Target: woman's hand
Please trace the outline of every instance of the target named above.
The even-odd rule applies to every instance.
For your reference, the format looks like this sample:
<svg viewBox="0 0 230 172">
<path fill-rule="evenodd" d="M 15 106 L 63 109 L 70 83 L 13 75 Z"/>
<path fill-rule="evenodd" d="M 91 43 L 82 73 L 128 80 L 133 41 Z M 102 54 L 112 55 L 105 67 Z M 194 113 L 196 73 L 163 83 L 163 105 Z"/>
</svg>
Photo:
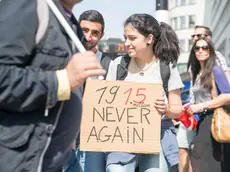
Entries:
<svg viewBox="0 0 230 172">
<path fill-rule="evenodd" d="M 159 97 L 161 98 L 156 99 L 154 106 L 156 109 L 160 114 L 165 114 L 167 111 L 167 104 L 165 102 L 165 98 L 163 97 Z"/>
<path fill-rule="evenodd" d="M 203 108 L 203 104 L 192 104 L 194 105 L 190 105 L 186 110 L 189 115 L 194 115 L 192 114 L 197 113 L 202 112 L 204 107 Z M 185 109 L 185 106 L 184 107 Z"/>
</svg>

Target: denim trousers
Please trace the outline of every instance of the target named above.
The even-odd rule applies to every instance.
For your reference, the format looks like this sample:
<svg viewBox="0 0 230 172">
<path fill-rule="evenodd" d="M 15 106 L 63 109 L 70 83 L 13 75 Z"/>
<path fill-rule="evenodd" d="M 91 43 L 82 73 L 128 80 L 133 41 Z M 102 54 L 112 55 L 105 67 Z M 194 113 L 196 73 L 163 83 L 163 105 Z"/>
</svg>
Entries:
<svg viewBox="0 0 230 172">
<path fill-rule="evenodd" d="M 77 151 L 72 150 L 71 156 L 67 162 L 66 166 L 65 164 L 66 168 L 65 167 L 63 171 L 66 172 L 83 172 L 84 170 L 83 171 L 84 167 L 84 152 L 81 152 L 77 150 Z M 83 160 L 83 164 L 82 162 Z"/>
<path fill-rule="evenodd" d="M 85 157 L 84 172 L 105 172 L 106 170 L 106 157 L 104 152 L 85 152 Z"/>
<path fill-rule="evenodd" d="M 170 166 L 165 158 L 163 154 L 162 150 L 160 154 L 137 154 L 137 156 L 129 163 L 124 165 L 120 164 L 110 164 L 110 165 L 106 167 L 106 158 L 105 153 L 101 152 L 85 152 L 85 157 L 84 172 L 134 172 L 136 167 L 139 166 L 139 172 L 169 172 L 170 170 Z"/>
<path fill-rule="evenodd" d="M 160 154 L 137 154 L 137 156 L 129 163 L 124 165 L 120 164 L 112 164 L 106 167 L 106 156 L 104 152 L 86 152 L 80 151 L 79 139 L 78 137 L 76 144 L 76 151 L 74 151 L 73 149 L 71 158 L 68 161 L 67 167 L 69 167 L 64 171 L 67 172 L 124 172 L 130 172 L 135 171 L 136 166 L 139 166 L 139 172 L 169 172 L 170 170 L 170 166 L 165 157 L 162 150 L 162 145 L 161 148 Z"/>
<path fill-rule="evenodd" d="M 160 150 L 160 154 L 137 154 L 137 156 L 129 163 L 124 165 L 120 164 L 110 164 L 110 165 L 106 167 L 106 157 L 104 152 L 83 152 L 79 150 L 78 146 L 76 152 L 72 151 L 72 155 L 69 161 L 68 162 L 68 168 L 64 171 L 67 172 L 134 172 L 137 165 L 138 167 L 139 165 L 139 172 L 169 172 L 170 170 L 170 166 L 165 157 L 162 150 L 161 152 Z"/>
<path fill-rule="evenodd" d="M 168 163 L 163 154 L 163 151 L 160 151 L 160 154 L 137 154 L 135 158 L 127 164 L 119 164 L 121 163 L 115 164 L 109 164 L 106 168 L 106 172 L 135 172 L 135 169 L 138 165 L 139 167 L 139 172 L 169 172 L 170 168 L 169 164 Z M 97 172 L 99 172 L 98 170 Z"/>
</svg>

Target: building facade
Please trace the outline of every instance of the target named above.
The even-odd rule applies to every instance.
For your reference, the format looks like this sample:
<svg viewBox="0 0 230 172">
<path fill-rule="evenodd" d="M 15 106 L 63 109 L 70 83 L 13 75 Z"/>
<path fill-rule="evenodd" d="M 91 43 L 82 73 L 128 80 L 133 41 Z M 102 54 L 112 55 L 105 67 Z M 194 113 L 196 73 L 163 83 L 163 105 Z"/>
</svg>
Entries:
<svg viewBox="0 0 230 172">
<path fill-rule="evenodd" d="M 188 61 L 189 56 L 189 52 L 191 49 L 192 44 L 192 40 L 191 35 L 192 35 L 194 31 L 195 25 L 203 25 L 204 23 L 205 2 L 205 0 L 168 0 L 168 4 L 169 12 L 170 23 L 172 27 L 175 31 L 179 39 L 180 47 L 180 51 L 181 53 L 178 62 L 178 68 L 180 72 L 181 73 L 185 72 L 187 69 L 186 65 Z"/>
<path fill-rule="evenodd" d="M 212 40 L 214 43 L 217 50 L 218 50 L 225 56 L 228 66 L 230 66 L 230 0 L 207 0 L 208 2 L 206 6 L 204 24 L 209 27 L 212 30 L 213 34 Z"/>
</svg>

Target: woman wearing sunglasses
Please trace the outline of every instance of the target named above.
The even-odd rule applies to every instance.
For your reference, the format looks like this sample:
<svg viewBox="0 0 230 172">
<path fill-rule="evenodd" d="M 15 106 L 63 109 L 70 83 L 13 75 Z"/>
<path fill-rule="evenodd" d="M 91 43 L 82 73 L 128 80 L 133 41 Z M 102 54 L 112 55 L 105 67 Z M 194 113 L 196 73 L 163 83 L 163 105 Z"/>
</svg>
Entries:
<svg viewBox="0 0 230 172">
<path fill-rule="evenodd" d="M 212 73 L 214 68 L 218 68 L 218 70 L 222 70 L 222 68 L 216 65 L 216 56 L 214 46 L 210 39 L 200 37 L 194 44 L 190 54 L 188 65 L 188 70 L 190 71 L 192 78 L 192 85 L 191 92 L 192 94 L 191 105 L 187 111 L 191 114 L 198 112 L 200 117 L 199 124 L 196 131 L 196 135 L 194 137 L 192 146 L 191 159 L 193 171 L 198 172 L 223 172 L 222 165 L 222 161 L 221 144 L 217 142 L 212 138 L 211 131 L 211 122 L 213 114 L 213 108 L 220 106 L 227 102 L 229 94 L 220 95 L 218 99 L 212 101 L 212 94 L 211 96 L 212 86 Z M 230 89 L 228 81 L 224 74 L 222 79 L 221 84 L 225 84 Z"/>
</svg>

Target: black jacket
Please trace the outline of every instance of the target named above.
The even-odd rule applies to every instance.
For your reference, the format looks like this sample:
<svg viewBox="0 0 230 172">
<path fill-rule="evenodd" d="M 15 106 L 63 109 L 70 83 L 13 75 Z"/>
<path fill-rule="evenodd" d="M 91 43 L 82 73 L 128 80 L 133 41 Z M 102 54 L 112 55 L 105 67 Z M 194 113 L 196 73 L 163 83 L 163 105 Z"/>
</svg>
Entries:
<svg viewBox="0 0 230 172">
<path fill-rule="evenodd" d="M 4 0 L 0 2 L 0 162 L 1 172 L 17 172 L 26 171 L 30 172 L 51 171 L 61 166 L 61 162 L 79 131 L 79 127 L 81 114 L 81 95 L 73 93 L 71 97 L 71 101 L 64 103 L 58 102 L 57 93 L 57 80 L 55 71 L 64 68 L 74 52 L 71 41 L 51 11 L 49 11 L 49 21 L 47 30 L 40 43 L 36 45 L 35 38 L 38 26 L 37 7 L 37 1 L 31 0 Z M 80 39 L 83 40 L 83 35 L 76 20 L 72 16 L 71 20 L 67 17 L 63 8 L 57 0 L 54 1 L 71 26 L 75 25 L 75 31 Z M 49 111 L 48 116 L 45 118 L 45 110 Z M 76 108 L 71 111 L 73 102 Z M 60 142 L 60 138 L 66 141 Z M 59 142 L 58 145 L 55 140 Z"/>
</svg>

